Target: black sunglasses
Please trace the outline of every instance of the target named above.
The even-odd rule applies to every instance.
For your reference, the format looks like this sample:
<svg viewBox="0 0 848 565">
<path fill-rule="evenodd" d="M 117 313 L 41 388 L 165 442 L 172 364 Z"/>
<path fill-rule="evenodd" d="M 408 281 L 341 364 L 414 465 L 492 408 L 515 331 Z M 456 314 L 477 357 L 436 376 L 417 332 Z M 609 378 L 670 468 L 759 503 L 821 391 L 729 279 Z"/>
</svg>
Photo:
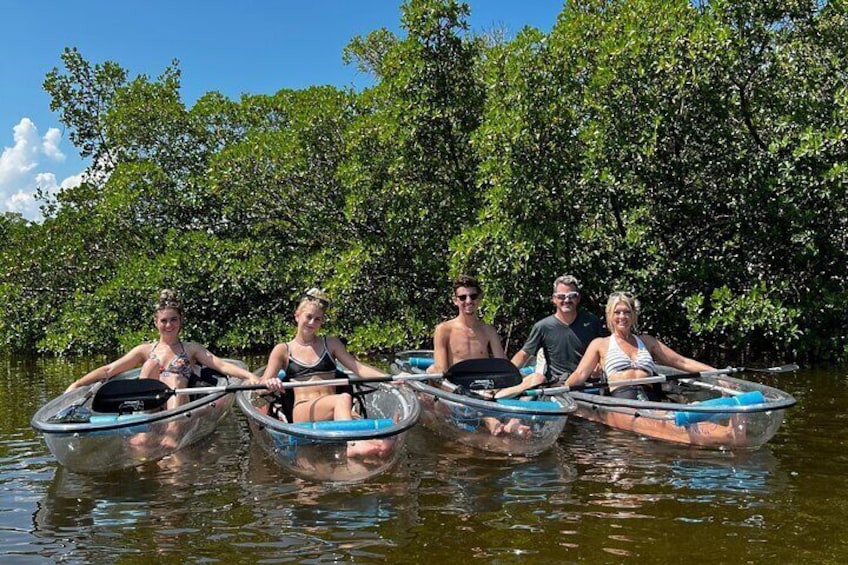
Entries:
<svg viewBox="0 0 848 565">
<path fill-rule="evenodd" d="M 324 308 L 326 309 L 331 305 L 329 300 L 311 293 L 311 291 L 306 291 L 308 292 L 304 294 L 304 298 L 310 301 L 317 302 Z"/>
<path fill-rule="evenodd" d="M 459 301 L 464 302 L 468 299 L 471 301 L 475 301 L 480 297 L 479 293 L 472 293 L 470 294 L 466 294 L 456 295 L 456 297 Z"/>
</svg>

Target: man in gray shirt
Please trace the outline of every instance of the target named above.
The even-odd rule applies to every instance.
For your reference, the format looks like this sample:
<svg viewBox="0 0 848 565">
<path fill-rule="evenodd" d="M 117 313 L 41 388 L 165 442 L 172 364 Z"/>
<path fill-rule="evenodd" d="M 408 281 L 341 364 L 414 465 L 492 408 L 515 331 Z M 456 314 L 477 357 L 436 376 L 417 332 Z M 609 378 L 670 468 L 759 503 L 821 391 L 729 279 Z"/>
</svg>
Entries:
<svg viewBox="0 0 848 565">
<path fill-rule="evenodd" d="M 511 362 L 520 368 L 541 349 L 544 354 L 544 366 L 537 362 L 536 371 L 544 376 L 545 383 L 552 383 L 571 374 L 576 368 L 589 343 L 595 338 L 607 335 L 600 319 L 591 313 L 579 311 L 580 296 L 579 281 L 571 275 L 563 275 L 554 280 L 552 301 L 556 308 L 555 313 L 537 322 L 533 327 L 524 345 L 512 358 Z"/>
</svg>

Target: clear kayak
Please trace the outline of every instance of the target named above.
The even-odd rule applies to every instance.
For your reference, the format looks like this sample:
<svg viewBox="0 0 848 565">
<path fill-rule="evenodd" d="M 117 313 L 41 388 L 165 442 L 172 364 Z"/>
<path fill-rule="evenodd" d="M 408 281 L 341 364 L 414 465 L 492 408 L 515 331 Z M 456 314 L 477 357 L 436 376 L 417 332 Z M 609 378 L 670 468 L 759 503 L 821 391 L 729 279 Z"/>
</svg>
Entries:
<svg viewBox="0 0 848 565">
<path fill-rule="evenodd" d="M 315 482 L 350 483 L 362 481 L 380 474 L 394 465 L 403 451 L 408 430 L 416 424 L 420 415 L 419 404 L 414 395 L 403 387 L 379 383 L 353 385 L 354 406 L 360 418 L 344 421 L 290 422 L 284 411 L 276 409 L 280 398 L 263 391 L 240 391 L 236 395 L 238 405 L 247 418 L 253 438 L 278 464 L 296 476 Z"/>
<path fill-rule="evenodd" d="M 31 419 L 31 426 L 43 435 L 49 450 L 61 465 L 72 471 L 84 473 L 100 473 L 133 467 L 161 459 L 209 436 L 229 411 L 234 401 L 231 393 L 219 392 L 190 396 L 190 401 L 173 409 L 145 410 L 143 406 L 123 408 L 120 413 L 95 411 L 93 402 L 102 383 L 95 384 L 68 392 L 50 401 L 38 410 Z M 197 386 L 215 386 L 238 385 L 242 380 L 203 369 Z M 138 379 L 140 369 L 135 369 L 115 376 L 112 380 L 127 379 Z M 229 361 L 245 367 L 241 361 Z"/>
<path fill-rule="evenodd" d="M 770 440 L 783 422 L 785 410 L 797 403 L 791 395 L 773 387 L 724 375 L 704 375 L 694 379 L 673 379 L 679 372 L 663 366 L 659 373 L 670 376 L 669 380 L 661 384 L 663 395 L 669 400 L 661 402 L 622 399 L 588 392 L 570 391 L 578 406 L 577 417 L 663 441 L 703 448 L 732 451 L 757 449 Z"/>
<path fill-rule="evenodd" d="M 548 396 L 543 401 L 526 398 L 493 401 L 462 394 L 446 380 L 436 379 L 430 382 L 418 381 L 407 381 L 404 385 L 415 391 L 421 406 L 423 425 L 444 437 L 484 451 L 517 456 L 535 456 L 550 448 L 555 444 L 567 421 L 567 417 L 577 409 L 575 402 L 567 395 Z M 392 372 L 396 374 L 422 372 L 433 354 L 428 350 L 398 352 L 392 365 Z"/>
</svg>

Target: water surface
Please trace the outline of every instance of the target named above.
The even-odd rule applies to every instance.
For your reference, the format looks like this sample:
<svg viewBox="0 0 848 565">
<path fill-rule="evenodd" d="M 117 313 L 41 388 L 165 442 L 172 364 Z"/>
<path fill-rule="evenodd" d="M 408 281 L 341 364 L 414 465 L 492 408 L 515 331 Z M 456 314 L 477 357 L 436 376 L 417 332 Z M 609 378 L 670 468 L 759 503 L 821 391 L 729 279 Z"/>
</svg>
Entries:
<svg viewBox="0 0 848 565">
<path fill-rule="evenodd" d="M 2 563 L 467 563 L 665 563 L 689 558 L 705 563 L 844 563 L 848 558 L 848 449 L 848 377 L 843 370 L 807 370 L 771 378 L 768 383 L 792 393 L 799 401 L 774 439 L 759 451 L 735 454 L 711 452 L 664 444 L 577 420 L 570 420 L 556 448 L 534 459 L 518 459 L 487 455 L 447 443 L 425 429 L 412 429 L 404 460 L 388 473 L 364 484 L 341 486 L 316 485 L 287 475 L 251 443 L 245 419 L 235 410 L 210 439 L 160 463 L 107 475 L 86 476 L 68 472 L 56 464 L 28 421 L 36 409 L 78 376 L 104 360 L 70 361 L 12 357 L 0 359 L 0 545 Z"/>
</svg>

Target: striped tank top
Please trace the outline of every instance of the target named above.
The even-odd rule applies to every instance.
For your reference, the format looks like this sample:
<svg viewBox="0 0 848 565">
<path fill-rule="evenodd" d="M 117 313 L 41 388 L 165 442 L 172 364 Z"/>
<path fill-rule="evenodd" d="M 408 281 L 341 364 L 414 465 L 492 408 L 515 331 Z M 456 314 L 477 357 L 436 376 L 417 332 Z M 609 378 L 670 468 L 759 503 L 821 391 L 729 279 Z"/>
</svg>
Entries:
<svg viewBox="0 0 848 565">
<path fill-rule="evenodd" d="M 631 369 L 645 370 L 649 375 L 656 374 L 656 365 L 651 354 L 646 347 L 643 341 L 635 335 L 638 349 L 635 360 L 630 358 L 622 349 L 618 343 L 615 336 L 611 334 L 609 345 L 605 359 L 604 366 L 604 371 L 608 377 L 616 373 Z"/>
</svg>

